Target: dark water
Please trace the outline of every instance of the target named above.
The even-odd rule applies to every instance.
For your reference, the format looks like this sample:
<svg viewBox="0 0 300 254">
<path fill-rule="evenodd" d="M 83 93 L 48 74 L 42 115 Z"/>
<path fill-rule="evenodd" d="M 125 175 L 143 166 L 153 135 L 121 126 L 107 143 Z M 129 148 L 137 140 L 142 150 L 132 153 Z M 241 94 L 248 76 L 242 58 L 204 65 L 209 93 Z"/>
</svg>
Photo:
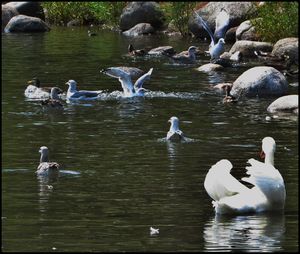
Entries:
<svg viewBox="0 0 300 254">
<path fill-rule="evenodd" d="M 192 44 L 207 49 L 208 43 L 159 36 L 131 39 L 112 32 L 99 32 L 98 36 L 87 37 L 87 28 L 64 29 L 55 27 L 51 32 L 43 34 L 2 34 L 2 251 L 206 251 L 229 250 L 260 251 L 297 251 L 298 244 L 298 117 L 287 115 L 266 121 L 266 108 L 275 98 L 249 99 L 234 105 L 223 105 L 221 96 L 210 87 L 216 83 L 234 81 L 246 68 L 229 69 L 215 74 L 207 74 L 196 71 L 194 66 L 174 66 L 165 58 L 137 59 L 126 57 L 127 45 L 132 42 L 137 48 L 171 45 L 179 52 Z M 285 181 L 287 193 L 284 215 L 257 215 L 225 217 L 215 217 L 210 198 L 206 193 L 203 184 L 208 169 L 220 159 L 228 158 L 234 166 L 232 174 L 239 178 L 245 175 L 246 160 L 257 157 L 264 136 L 272 136 L 276 141 L 275 165 L 280 171 Z M 25 99 L 24 92 L 27 80 L 37 75 L 44 84 L 54 84 L 66 90 L 65 82 L 71 79 L 77 80 L 79 89 L 104 90 L 108 93 L 122 89 L 118 80 L 105 76 L 98 71 L 103 68 L 122 65 L 140 68 L 145 71 L 154 68 L 151 78 L 144 86 L 154 93 L 144 98 L 124 99 L 116 97 L 78 104 L 67 104 L 62 113 L 48 113 L 41 111 L 39 103 Z M 50 151 L 50 159 L 63 165 L 64 170 L 58 179 L 38 179 L 35 172 L 39 162 L 38 148 L 44 144 Z M 180 126 L 191 142 L 170 144 L 163 141 L 169 128 L 168 118 L 176 115 L 180 120 Z M 150 226 L 160 229 L 159 235 L 150 235 Z M 208 62 L 208 56 L 202 56 L 196 67 Z M 291 94 L 298 90 L 291 87 Z"/>
</svg>

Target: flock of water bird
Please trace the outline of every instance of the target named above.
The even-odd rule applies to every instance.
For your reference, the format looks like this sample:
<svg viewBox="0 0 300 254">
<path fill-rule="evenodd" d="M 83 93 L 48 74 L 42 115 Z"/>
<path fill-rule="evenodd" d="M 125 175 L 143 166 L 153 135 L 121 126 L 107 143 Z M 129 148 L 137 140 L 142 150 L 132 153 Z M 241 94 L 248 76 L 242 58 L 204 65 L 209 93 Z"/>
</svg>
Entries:
<svg viewBox="0 0 300 254">
<path fill-rule="evenodd" d="M 246 173 L 250 177 L 243 177 L 242 180 L 253 185 L 253 187 L 248 187 L 242 183 L 230 174 L 232 167 L 232 163 L 225 158 L 219 161 L 209 169 L 204 181 L 204 187 L 208 194 L 213 200 L 213 206 L 217 214 L 258 212 L 283 210 L 285 202 L 286 194 L 284 181 L 280 173 L 274 166 L 274 155 L 276 147 L 275 140 L 271 137 L 265 137 L 262 141 L 262 151 L 264 162 L 261 162 L 254 159 L 249 159 Z M 100 71 L 100 72 L 113 78 L 117 78 L 121 84 L 124 97 L 144 96 L 146 90 L 143 86 L 144 82 L 150 79 L 153 68 L 136 80 L 134 84 L 129 73 L 118 67 L 111 67 Z M 224 36 L 229 23 L 229 16 L 226 10 L 222 9 L 216 20 L 216 27 L 214 35 L 204 20 L 196 13 L 196 17 L 209 34 L 211 41 L 208 51 L 212 59 L 218 59 L 224 47 Z M 62 108 L 61 98 L 62 92 L 59 88 L 53 87 L 41 87 L 38 79 L 34 78 L 29 84 L 25 91 L 25 96 L 29 98 L 38 99 L 42 100 L 42 105 L 52 108 Z M 77 83 L 73 80 L 69 80 L 66 84 L 69 86 L 66 95 L 66 102 L 97 99 L 102 92 L 102 90 L 95 91 L 77 90 Z M 41 155 L 40 162 L 36 171 L 38 175 L 42 175 L 57 174 L 61 168 L 58 163 L 49 161 L 49 150 L 46 146 L 42 146 L 39 151 Z M 179 119 L 173 115 L 169 120 L 170 124 L 170 128 L 165 138 L 169 142 L 178 141 L 187 139 L 179 127 Z M 177 55 L 170 57 L 175 61 L 179 61 L 185 63 L 189 63 L 195 60 L 196 47 L 191 46 L 186 55 Z M 230 89 L 226 88 L 226 95 L 225 100 L 235 101 L 229 95 Z M 134 52 L 133 46 L 129 45 L 129 52 Z M 158 233 L 158 229 L 150 229 L 152 233 Z M 137 52 L 135 54 L 143 54 L 143 52 Z"/>
</svg>

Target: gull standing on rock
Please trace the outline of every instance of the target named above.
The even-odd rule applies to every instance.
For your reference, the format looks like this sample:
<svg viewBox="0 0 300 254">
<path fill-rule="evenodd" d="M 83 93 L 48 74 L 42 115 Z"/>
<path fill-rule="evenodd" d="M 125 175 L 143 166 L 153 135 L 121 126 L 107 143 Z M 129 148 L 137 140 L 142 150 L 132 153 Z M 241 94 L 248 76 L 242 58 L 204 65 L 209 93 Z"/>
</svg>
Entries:
<svg viewBox="0 0 300 254">
<path fill-rule="evenodd" d="M 167 121 L 171 123 L 171 125 L 169 131 L 168 131 L 166 139 L 171 141 L 175 141 L 182 140 L 184 139 L 184 135 L 182 131 L 179 128 L 179 119 L 177 117 L 173 116 Z"/>
<path fill-rule="evenodd" d="M 54 162 L 49 162 L 49 151 L 47 147 L 45 146 L 41 146 L 39 152 L 41 153 L 40 162 L 36 172 L 39 175 L 48 175 L 52 173 L 58 173 L 60 166 L 58 163 Z"/>
<path fill-rule="evenodd" d="M 215 34 L 213 34 L 211 30 L 205 21 L 201 18 L 197 12 L 195 12 L 196 16 L 196 20 L 200 21 L 202 27 L 206 30 L 209 35 L 211 39 L 211 42 L 209 46 L 209 53 L 211 57 L 211 59 L 216 59 L 220 58 L 220 56 L 224 51 L 224 47 L 225 43 L 224 38 L 226 31 L 229 25 L 229 15 L 224 8 L 222 8 L 220 13 L 219 14 L 216 18 L 216 25 Z M 217 43 L 215 42 L 218 41 Z"/>
<path fill-rule="evenodd" d="M 144 96 L 144 92 L 147 90 L 142 87 L 145 81 L 149 80 L 151 76 L 153 69 L 152 67 L 147 73 L 143 75 L 138 79 L 136 81 L 133 86 L 132 80 L 130 74 L 123 70 L 117 67 L 111 67 L 106 69 L 100 70 L 100 72 L 105 74 L 111 77 L 116 78 L 120 81 L 123 91 L 125 97 Z"/>
<path fill-rule="evenodd" d="M 72 100 L 90 100 L 97 99 L 98 97 L 102 92 L 102 90 L 95 91 L 91 91 L 83 90 L 77 91 L 76 85 L 77 87 L 77 82 L 73 80 L 69 80 L 69 81 L 65 83 L 70 86 L 69 87 L 67 93 L 67 100 L 71 101 Z"/>
</svg>

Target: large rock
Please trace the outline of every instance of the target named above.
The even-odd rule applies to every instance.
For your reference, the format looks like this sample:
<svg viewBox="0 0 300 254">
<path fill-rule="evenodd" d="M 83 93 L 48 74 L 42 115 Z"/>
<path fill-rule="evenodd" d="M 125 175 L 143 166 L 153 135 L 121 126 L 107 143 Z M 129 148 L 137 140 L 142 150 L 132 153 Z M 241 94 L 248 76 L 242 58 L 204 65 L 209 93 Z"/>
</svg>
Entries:
<svg viewBox="0 0 300 254">
<path fill-rule="evenodd" d="M 42 19 L 44 22 L 45 20 L 45 15 L 42 7 L 39 2 L 36 2 L 33 1 L 29 2 L 10 2 L 5 5 L 8 6 L 15 8 L 19 14 L 20 14 L 28 16 L 35 17 Z"/>
<path fill-rule="evenodd" d="M 254 67 L 246 71 L 235 80 L 230 93 L 235 97 L 245 96 L 249 97 L 260 96 L 258 97 L 265 96 L 277 96 L 286 95 L 288 88 L 288 82 L 283 74 L 282 75 L 279 71 L 272 67 L 262 66 L 257 66 L 259 67 Z"/>
<path fill-rule="evenodd" d="M 120 29 L 123 31 L 127 30 L 140 23 L 150 23 L 153 28 L 157 29 L 161 28 L 164 23 L 165 18 L 164 17 L 163 13 L 160 9 L 158 3 L 154 2 L 130 2 L 123 10 L 123 11 L 120 18 Z"/>
<path fill-rule="evenodd" d="M 254 2 L 209 2 L 207 5 L 196 11 L 207 23 L 213 33 L 215 29 L 215 21 L 216 17 L 223 7 L 229 14 L 230 20 L 228 29 L 237 26 L 242 22 L 247 19 L 247 15 L 251 13 L 256 10 L 256 6 Z M 198 22 L 195 21 L 194 14 L 189 21 L 189 30 L 197 37 L 202 38 L 209 37 L 207 33 Z"/>
<path fill-rule="evenodd" d="M 122 33 L 127 36 L 137 36 L 142 35 L 151 34 L 155 32 L 154 28 L 148 23 L 139 23 L 130 29 Z"/>
<path fill-rule="evenodd" d="M 46 23 L 39 18 L 26 16 L 24 15 L 18 15 L 16 16 L 15 16 L 9 21 L 4 30 L 6 33 L 11 32 L 43 32 L 50 31 L 50 29 Z"/>
<path fill-rule="evenodd" d="M 290 56 L 288 57 L 297 64 L 298 64 L 298 38 L 293 37 L 291 38 L 287 38 L 277 41 L 273 48 L 272 54 L 280 58 L 284 57 L 284 55 Z"/>
<path fill-rule="evenodd" d="M 240 41 L 236 41 L 235 43 L 230 50 L 229 53 L 233 54 L 238 51 L 240 51 L 244 57 L 256 57 L 255 53 L 253 52 L 256 51 L 271 52 L 273 48 L 273 46 L 271 43 L 254 41 L 242 40 Z"/>
<path fill-rule="evenodd" d="M 298 113 L 298 95 L 287 95 L 278 98 L 274 101 L 268 106 L 267 111 L 271 113 L 280 112 L 289 112 Z"/>
<path fill-rule="evenodd" d="M 245 20 L 247 21 L 242 22 L 239 26 L 236 31 L 236 40 L 245 40 L 256 41 L 260 40 L 260 38 L 256 32 L 255 28 L 252 24 L 250 20 Z"/>
<path fill-rule="evenodd" d="M 14 7 L 9 6 L 5 4 L 6 5 L 2 5 L 2 31 L 3 31 L 5 27 L 8 23 L 11 18 L 20 14 L 18 12 Z"/>
</svg>

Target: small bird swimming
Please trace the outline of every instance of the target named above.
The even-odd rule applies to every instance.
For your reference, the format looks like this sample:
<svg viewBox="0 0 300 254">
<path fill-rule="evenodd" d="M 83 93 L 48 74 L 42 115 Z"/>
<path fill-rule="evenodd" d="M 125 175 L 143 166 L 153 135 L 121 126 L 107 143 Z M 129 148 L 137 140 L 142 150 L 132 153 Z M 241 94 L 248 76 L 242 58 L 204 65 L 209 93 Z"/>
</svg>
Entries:
<svg viewBox="0 0 300 254">
<path fill-rule="evenodd" d="M 166 139 L 171 141 L 175 141 L 182 140 L 184 139 L 184 135 L 182 131 L 179 128 L 179 119 L 177 117 L 173 116 L 167 121 L 171 123 L 169 131 L 168 131 Z"/>
<path fill-rule="evenodd" d="M 134 48 L 132 44 L 129 44 L 128 49 L 128 51 L 129 55 L 136 56 L 143 56 L 147 54 L 145 50 L 143 49 L 138 49 L 140 50 L 136 49 L 138 50 L 134 49 Z"/>
<path fill-rule="evenodd" d="M 194 46 L 190 46 L 188 49 L 187 54 L 185 53 L 180 53 L 172 56 L 168 54 L 163 53 L 163 55 L 167 56 L 168 57 L 173 60 L 173 61 L 177 63 L 188 64 L 194 64 L 196 61 L 196 57 L 197 47 Z"/>
<path fill-rule="evenodd" d="M 230 93 L 232 86 L 230 85 L 226 85 L 222 88 L 225 90 L 226 94 L 224 98 L 223 99 L 223 103 L 236 103 L 238 101 L 234 96 L 230 95 Z"/>
<path fill-rule="evenodd" d="M 56 162 L 49 162 L 49 151 L 47 147 L 45 146 L 41 146 L 43 147 L 40 147 L 39 151 L 41 154 L 39 167 L 38 165 L 36 173 L 39 175 L 48 175 L 54 173 L 58 173 L 60 168 L 60 165 Z"/>
<path fill-rule="evenodd" d="M 95 91 L 81 90 L 77 91 L 77 82 L 73 80 L 69 80 L 69 81 L 65 83 L 70 86 L 69 87 L 67 93 L 67 100 L 88 100 L 97 99 L 98 97 L 102 92 L 102 90 Z"/>
<path fill-rule="evenodd" d="M 197 18 L 196 20 L 200 21 L 200 22 L 202 26 L 208 33 L 211 39 L 211 42 L 209 46 L 209 53 L 211 57 L 211 59 L 216 59 L 220 58 L 220 56 L 224 51 L 224 47 L 225 43 L 224 38 L 226 31 L 229 25 L 229 16 L 225 9 L 223 8 L 222 8 L 220 13 L 219 14 L 216 18 L 216 25 L 215 34 L 213 34 L 210 28 L 205 21 L 201 18 L 197 12 L 193 12 L 195 13 Z M 218 41 L 217 43 L 215 42 Z"/>
<path fill-rule="evenodd" d="M 149 80 L 151 76 L 153 69 L 152 67 L 147 73 L 143 75 L 139 78 L 136 81 L 133 86 L 132 80 L 130 74 L 123 70 L 117 67 L 112 67 L 105 69 L 99 71 L 111 77 L 116 78 L 120 81 L 123 91 L 125 97 L 144 96 L 144 94 L 146 90 L 142 87 L 145 81 Z"/>
<path fill-rule="evenodd" d="M 93 32 L 92 33 L 89 29 L 88 32 L 88 36 L 97 36 L 97 33 Z"/>
<path fill-rule="evenodd" d="M 60 101 L 58 95 L 59 88 L 55 87 L 53 87 L 52 89 L 51 87 L 50 99 L 43 100 L 41 101 L 41 105 L 46 109 L 63 109 L 63 105 Z"/>
<path fill-rule="evenodd" d="M 27 82 L 28 85 L 24 92 L 25 97 L 32 99 L 42 99 L 49 98 L 50 96 L 51 88 L 53 87 L 41 87 L 41 84 L 40 80 L 36 77 L 33 78 L 33 79 Z M 56 88 L 59 90 L 57 90 L 58 94 L 64 93 L 63 92 L 60 88 Z"/>
</svg>

